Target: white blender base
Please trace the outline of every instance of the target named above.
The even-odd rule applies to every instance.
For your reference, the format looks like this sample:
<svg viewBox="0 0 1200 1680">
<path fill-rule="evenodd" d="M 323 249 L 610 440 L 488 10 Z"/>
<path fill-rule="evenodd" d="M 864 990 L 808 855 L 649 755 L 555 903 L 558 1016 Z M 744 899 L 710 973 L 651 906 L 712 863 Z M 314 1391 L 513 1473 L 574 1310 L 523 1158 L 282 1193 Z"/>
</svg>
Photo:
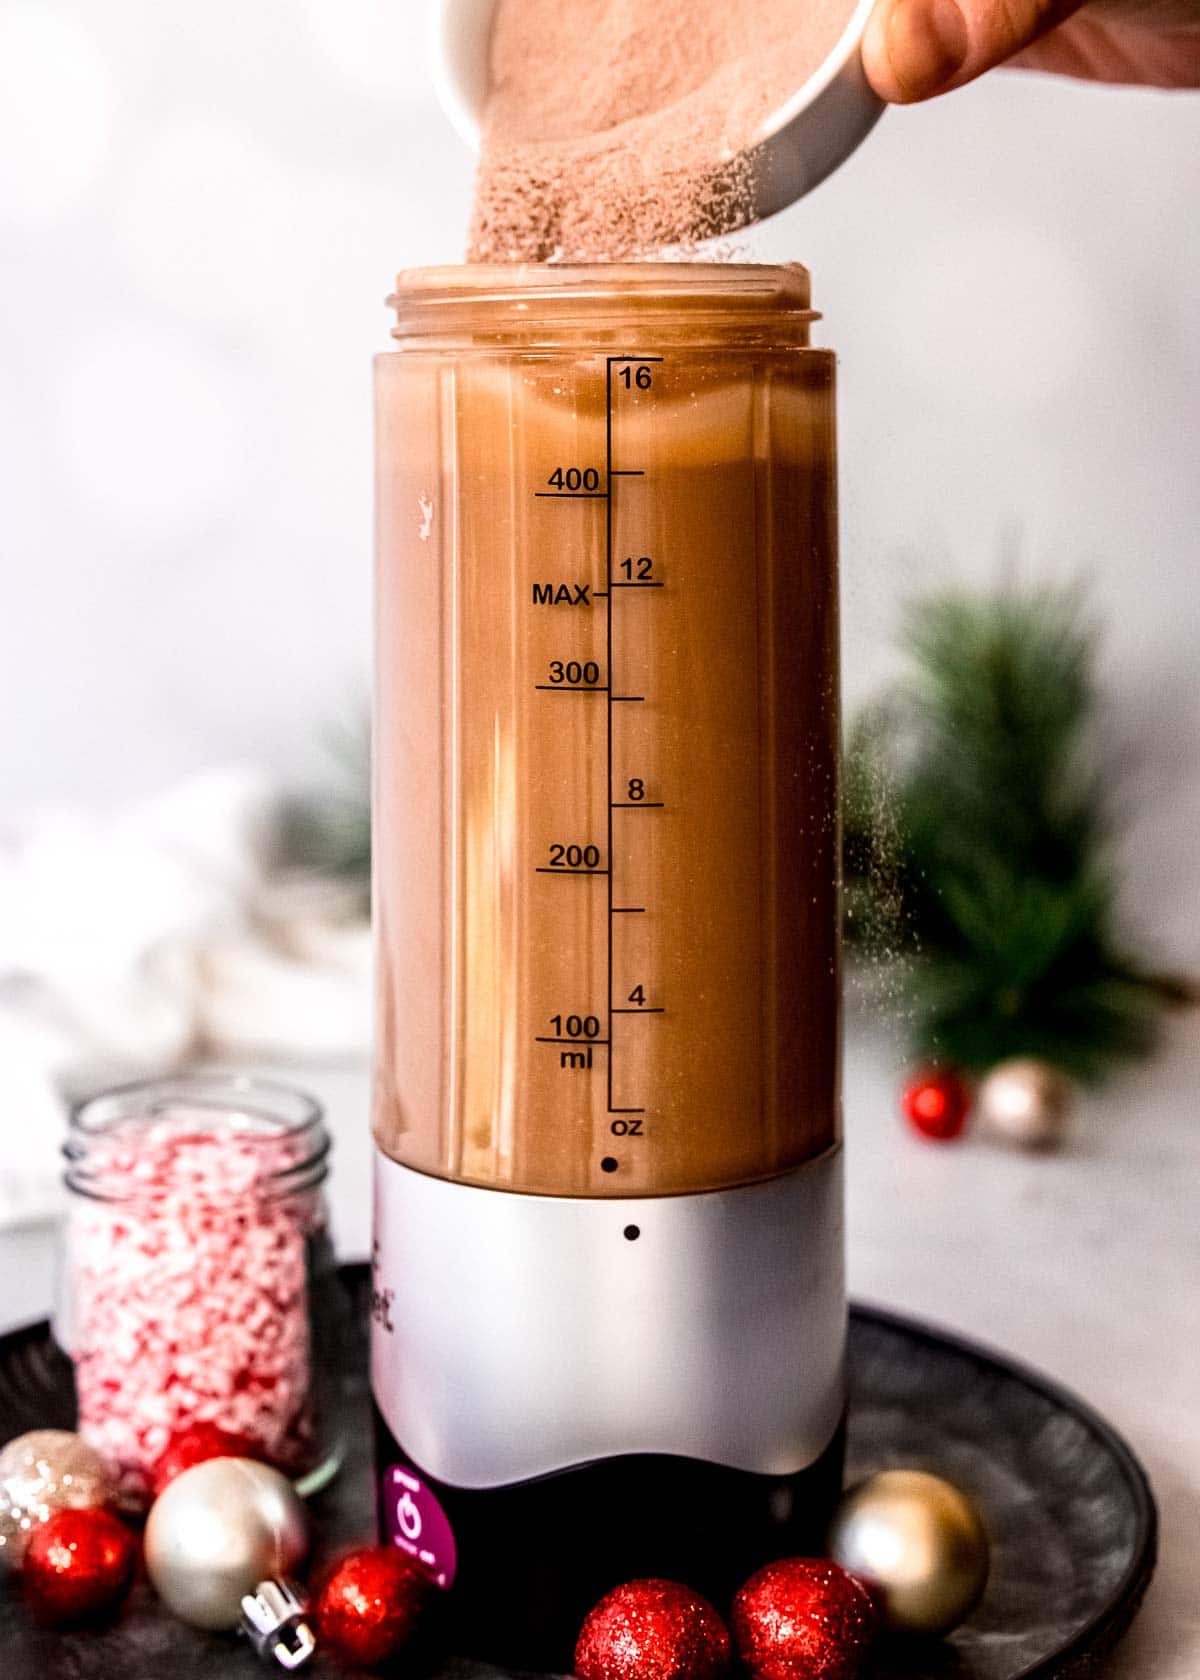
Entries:
<svg viewBox="0 0 1200 1680">
<path fill-rule="evenodd" d="M 692 1195 L 627 1198 L 561 1198 L 482 1189 L 417 1173 L 376 1152 L 372 1387 L 382 1419 L 411 1460 L 440 1482 L 464 1489 L 501 1488 L 607 1458 L 641 1454 L 675 1455 L 766 1476 L 789 1476 L 813 1464 L 829 1446 L 844 1413 L 845 1290 L 841 1147 L 784 1174 L 747 1186 Z"/>
</svg>

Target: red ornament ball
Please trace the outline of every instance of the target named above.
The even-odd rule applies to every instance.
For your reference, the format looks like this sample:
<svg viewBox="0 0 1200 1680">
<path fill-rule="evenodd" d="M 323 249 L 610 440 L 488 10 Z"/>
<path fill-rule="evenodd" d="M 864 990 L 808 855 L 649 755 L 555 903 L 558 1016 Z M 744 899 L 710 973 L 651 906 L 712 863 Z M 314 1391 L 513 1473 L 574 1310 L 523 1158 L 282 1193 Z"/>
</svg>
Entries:
<svg viewBox="0 0 1200 1680">
<path fill-rule="evenodd" d="M 260 1459 L 262 1455 L 257 1445 L 246 1437 L 232 1433 L 211 1422 L 199 1422 L 191 1424 L 176 1432 L 154 1466 L 152 1476 L 153 1493 L 155 1497 L 181 1473 L 199 1463 L 222 1457 Z"/>
<path fill-rule="evenodd" d="M 707 1600 L 687 1587 L 669 1580 L 641 1579 L 618 1586 L 601 1599 L 586 1617 L 576 1645 L 575 1672 L 580 1680 L 714 1680 L 730 1665 L 731 1640 L 723 1620 Z"/>
<path fill-rule="evenodd" d="M 933 1068 L 919 1071 L 906 1083 L 902 1095 L 903 1111 L 914 1131 L 923 1138 L 939 1142 L 953 1140 L 963 1132 L 971 1103 L 971 1091 L 966 1081 L 953 1070 Z"/>
<path fill-rule="evenodd" d="M 79 1621 L 114 1606 L 127 1590 L 132 1580 L 138 1547 L 131 1530 L 104 1508 L 60 1509 L 36 1529 L 29 1540 L 22 1569 L 22 1581 L 28 1606 L 38 1620 L 54 1625 Z"/>
<path fill-rule="evenodd" d="M 878 1614 L 869 1590 L 858 1579 L 830 1560 L 796 1558 L 769 1564 L 754 1575 L 736 1594 L 732 1610 L 733 1635 L 741 1658 L 755 1680 L 851 1680 L 876 1630 Z"/>
<path fill-rule="evenodd" d="M 367 1668 L 394 1655 L 410 1638 L 433 1587 L 429 1574 L 417 1561 L 394 1545 L 361 1548 L 346 1555 L 324 1579 L 313 1602 L 312 1615 L 318 1637 L 350 1661 Z"/>
</svg>

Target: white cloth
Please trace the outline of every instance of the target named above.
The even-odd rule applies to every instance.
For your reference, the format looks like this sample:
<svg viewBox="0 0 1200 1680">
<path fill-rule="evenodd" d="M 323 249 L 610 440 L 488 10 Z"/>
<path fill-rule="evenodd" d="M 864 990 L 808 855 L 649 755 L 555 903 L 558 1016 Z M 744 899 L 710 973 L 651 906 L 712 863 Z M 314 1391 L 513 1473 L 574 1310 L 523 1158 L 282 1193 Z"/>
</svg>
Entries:
<svg viewBox="0 0 1200 1680">
<path fill-rule="evenodd" d="M 199 1055 L 353 1056 L 366 1054 L 369 1030 L 369 939 L 366 923 L 348 917 L 344 896 L 328 884 L 274 880 L 269 865 L 275 791 L 258 773 L 234 769 L 199 774 L 167 793 L 112 817 L 62 810 L 38 814 L 0 846 L 0 1225 L 44 1217 L 55 1205 L 65 1116 L 64 1090 L 175 1067 Z"/>
</svg>

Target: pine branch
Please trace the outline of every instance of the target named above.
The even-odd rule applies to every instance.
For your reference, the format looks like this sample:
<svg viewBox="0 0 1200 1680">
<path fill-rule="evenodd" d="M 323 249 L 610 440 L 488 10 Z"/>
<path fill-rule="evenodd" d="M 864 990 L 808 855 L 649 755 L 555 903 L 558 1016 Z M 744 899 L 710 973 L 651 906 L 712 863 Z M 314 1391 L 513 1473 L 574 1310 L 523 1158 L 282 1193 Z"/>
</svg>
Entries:
<svg viewBox="0 0 1200 1680">
<path fill-rule="evenodd" d="M 1101 1078 L 1117 1061 L 1149 1052 L 1171 982 L 1153 976 L 1124 950 L 1116 930 L 1117 885 L 1112 866 L 1113 819 L 1104 792 L 1111 782 L 1097 739 L 1093 672 L 1097 635 L 1077 590 L 1043 590 L 978 597 L 954 590 L 915 602 L 905 622 L 909 673 L 884 708 L 876 707 L 852 730 L 848 742 L 846 871 L 852 940 L 883 918 L 893 925 L 892 944 L 910 951 L 914 1050 L 981 1071 L 1010 1055 L 1038 1055 L 1082 1079 Z M 879 821 L 880 788 L 890 788 L 886 821 Z"/>
</svg>

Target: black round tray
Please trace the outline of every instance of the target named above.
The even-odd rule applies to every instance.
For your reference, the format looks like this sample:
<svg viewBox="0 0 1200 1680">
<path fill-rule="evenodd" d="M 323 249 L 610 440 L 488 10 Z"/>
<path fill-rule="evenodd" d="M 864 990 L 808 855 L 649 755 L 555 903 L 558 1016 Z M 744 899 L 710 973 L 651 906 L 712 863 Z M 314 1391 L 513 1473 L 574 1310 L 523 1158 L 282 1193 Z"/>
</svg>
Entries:
<svg viewBox="0 0 1200 1680">
<path fill-rule="evenodd" d="M 945 1642 L 893 1642 L 879 1649 L 865 1675 L 873 1680 L 1067 1680 L 1093 1675 L 1137 1611 L 1154 1567 L 1157 1515 L 1147 1479 L 1127 1445 L 1105 1422 L 1072 1395 L 1000 1356 L 890 1313 L 856 1306 L 851 1310 L 848 1479 L 889 1466 L 919 1467 L 945 1474 L 975 1495 L 985 1514 L 993 1543 L 992 1572 L 984 1599 L 968 1622 Z M 268 1673 L 242 1640 L 195 1632 L 166 1615 L 143 1579 L 117 1620 L 103 1629 L 57 1633 L 35 1627 L 21 1605 L 16 1581 L 0 1584 L 0 1673 L 19 1680 L 242 1680 Z M 340 1391 L 346 1458 L 340 1477 L 312 1502 L 317 1559 L 373 1537 L 374 1516 L 366 1361 L 369 1279 L 365 1265 L 343 1268 L 355 1354 Z M 71 1427 L 74 1418 L 70 1370 L 42 1322 L 0 1337 L 0 1441 L 34 1427 Z M 507 1672 L 452 1657 L 424 1663 L 425 1680 L 492 1680 Z M 339 1671 L 320 1655 L 305 1671 L 314 1677 Z"/>
</svg>

